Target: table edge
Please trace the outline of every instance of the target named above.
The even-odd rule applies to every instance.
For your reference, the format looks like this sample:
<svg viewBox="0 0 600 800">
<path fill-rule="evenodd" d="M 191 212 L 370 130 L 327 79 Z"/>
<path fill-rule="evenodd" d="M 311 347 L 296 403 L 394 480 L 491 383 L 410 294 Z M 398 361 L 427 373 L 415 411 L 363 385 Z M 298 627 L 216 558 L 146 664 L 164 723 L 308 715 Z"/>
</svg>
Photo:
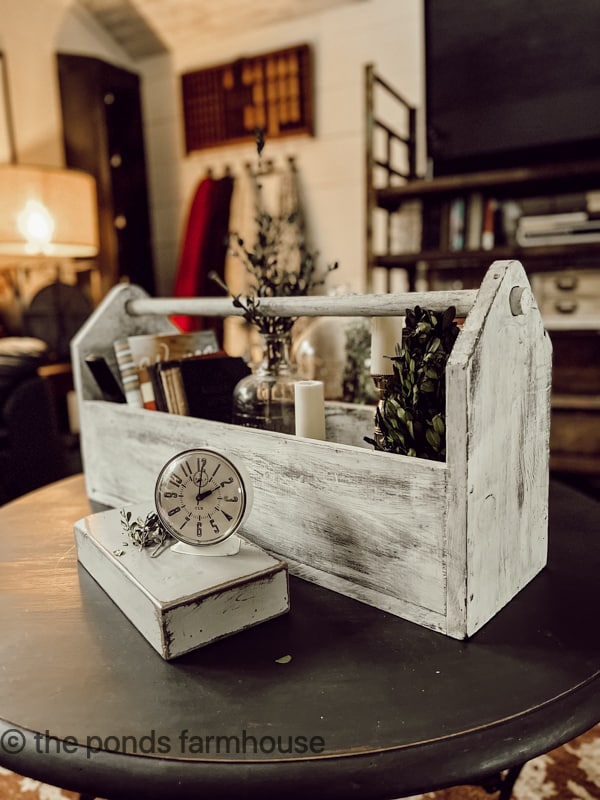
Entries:
<svg viewBox="0 0 600 800">
<path fill-rule="evenodd" d="M 161 800 L 176 782 L 178 798 L 196 800 L 199 784 L 213 800 L 226 799 L 233 780 L 244 786 L 244 798 L 264 798 L 267 787 L 285 780 L 295 789 L 287 797 L 303 796 L 315 791 L 322 800 L 340 800 L 357 796 L 365 799 L 382 797 L 387 792 L 409 795 L 455 785 L 476 783 L 509 767 L 530 760 L 575 738 L 600 722 L 600 676 L 599 672 L 577 687 L 533 709 L 479 728 L 427 741 L 375 749 L 288 759 L 193 759 L 100 751 L 90 755 L 84 746 L 78 745 L 75 753 L 41 753 L 36 750 L 33 732 L 0 720 L 0 743 L 9 730 L 23 736 L 24 748 L 17 753 L 2 752 L 2 762 L 8 769 L 73 791 L 88 792 L 116 800 L 130 800 L 138 796 L 147 800 Z M 462 738 L 469 744 L 461 749 L 455 746 Z"/>
</svg>

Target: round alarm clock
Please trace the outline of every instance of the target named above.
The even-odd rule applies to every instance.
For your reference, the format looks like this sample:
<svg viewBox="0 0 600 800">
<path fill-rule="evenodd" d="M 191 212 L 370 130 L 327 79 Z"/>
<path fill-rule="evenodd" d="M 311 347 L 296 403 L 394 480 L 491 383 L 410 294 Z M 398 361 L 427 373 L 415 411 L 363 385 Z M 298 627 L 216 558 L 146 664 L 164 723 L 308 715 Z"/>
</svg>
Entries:
<svg viewBox="0 0 600 800">
<path fill-rule="evenodd" d="M 163 467 L 155 484 L 155 506 L 161 524 L 168 533 L 185 544 L 199 546 L 213 545 L 223 541 L 239 530 L 250 511 L 252 503 L 252 488 L 250 479 L 244 467 L 219 451 L 209 448 L 195 448 L 175 454 Z"/>
</svg>

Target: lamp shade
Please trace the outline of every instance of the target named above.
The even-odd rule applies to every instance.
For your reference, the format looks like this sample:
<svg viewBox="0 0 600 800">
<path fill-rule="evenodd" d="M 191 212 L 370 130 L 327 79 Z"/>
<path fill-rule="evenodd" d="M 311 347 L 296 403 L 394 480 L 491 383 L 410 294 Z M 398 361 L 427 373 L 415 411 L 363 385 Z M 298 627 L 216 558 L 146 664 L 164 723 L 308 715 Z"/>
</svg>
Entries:
<svg viewBox="0 0 600 800">
<path fill-rule="evenodd" d="M 0 165 L 0 255 L 23 256 L 80 257 L 94 257 L 98 251 L 98 222 L 95 180 L 92 176 L 79 170 L 11 164 Z"/>
</svg>

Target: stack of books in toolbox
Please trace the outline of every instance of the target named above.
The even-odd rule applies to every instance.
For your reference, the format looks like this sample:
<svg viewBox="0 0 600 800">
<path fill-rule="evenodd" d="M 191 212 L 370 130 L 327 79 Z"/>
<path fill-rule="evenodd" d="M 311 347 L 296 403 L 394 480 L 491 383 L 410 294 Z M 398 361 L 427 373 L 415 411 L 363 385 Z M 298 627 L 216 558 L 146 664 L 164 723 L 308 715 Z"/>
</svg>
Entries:
<svg viewBox="0 0 600 800">
<path fill-rule="evenodd" d="M 233 389 L 240 379 L 250 373 L 250 369 L 242 358 L 228 356 L 219 346 L 213 330 L 188 333 L 175 333 L 136 335 L 117 340 L 114 345 L 117 364 L 126 402 L 134 406 L 155 410 L 227 422 L 231 422 L 231 406 Z"/>
</svg>

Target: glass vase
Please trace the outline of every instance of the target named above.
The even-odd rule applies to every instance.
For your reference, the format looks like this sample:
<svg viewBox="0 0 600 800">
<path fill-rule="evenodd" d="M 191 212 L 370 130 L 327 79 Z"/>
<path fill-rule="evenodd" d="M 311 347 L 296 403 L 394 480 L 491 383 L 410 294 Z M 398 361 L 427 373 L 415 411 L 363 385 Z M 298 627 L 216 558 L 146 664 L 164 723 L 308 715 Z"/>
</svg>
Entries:
<svg viewBox="0 0 600 800">
<path fill-rule="evenodd" d="M 295 369 L 290 360 L 291 332 L 279 334 L 265 334 L 263 358 L 260 364 L 252 374 L 244 378 L 236 385 L 233 395 L 233 411 L 232 422 L 239 425 L 291 434 L 295 434 L 294 384 L 296 380 Z"/>
</svg>

